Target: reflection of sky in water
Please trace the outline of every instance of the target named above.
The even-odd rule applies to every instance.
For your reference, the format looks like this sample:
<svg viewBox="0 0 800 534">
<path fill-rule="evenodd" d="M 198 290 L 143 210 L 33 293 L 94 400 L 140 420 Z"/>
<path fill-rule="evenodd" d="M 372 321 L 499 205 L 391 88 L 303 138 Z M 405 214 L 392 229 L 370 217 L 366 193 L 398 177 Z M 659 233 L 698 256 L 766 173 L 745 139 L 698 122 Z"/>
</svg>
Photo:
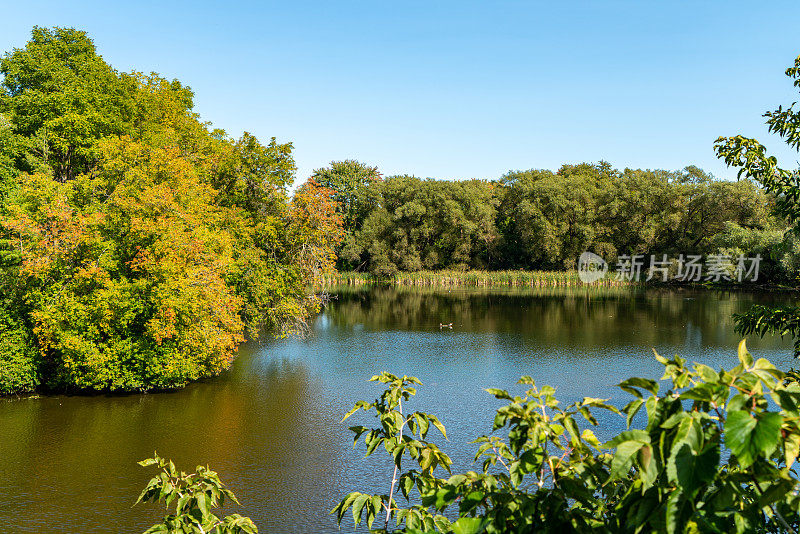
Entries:
<svg viewBox="0 0 800 534">
<path fill-rule="evenodd" d="M 343 293 L 315 320 L 310 338 L 261 341 L 245 347 L 233 368 L 218 379 L 195 384 L 179 392 L 140 396 L 47 398 L 0 402 L 0 493 L 16 497 L 0 501 L 0 517 L 18 525 L 14 518 L 28 518 L 27 532 L 46 532 L 50 525 L 68 525 L 72 531 L 107 532 L 109 523 L 127 531 L 141 530 L 161 512 L 156 508 L 130 507 L 149 475 L 134 462 L 157 450 L 187 468 L 201 462 L 212 465 L 245 505 L 236 511 L 252 516 L 263 532 L 337 532 L 328 512 L 345 493 L 357 489 L 386 492 L 391 467 L 380 454 L 363 461 L 363 448 L 355 449 L 341 416 L 357 399 L 373 400 L 380 388 L 365 381 L 380 370 L 418 376 L 424 383 L 409 408 L 435 412 L 447 426 L 450 442 L 433 437 L 454 458 L 457 469 L 472 468 L 473 446 L 466 443 L 489 430 L 497 402 L 481 389 L 497 386 L 520 392 L 513 384 L 520 375 L 529 374 L 540 384 L 553 384 L 564 404 L 586 396 L 605 397 L 622 406 L 629 398 L 612 385 L 631 375 L 659 378 L 662 372 L 650 349 L 719 367 L 735 366 L 737 338 L 729 316 L 751 305 L 785 297 L 723 293 L 649 292 L 645 294 L 558 292 L 495 294 L 375 291 Z M 755 357 L 767 356 L 783 368 L 791 365 L 790 340 L 748 340 Z M 600 437 L 622 427 L 621 417 L 599 413 Z M 369 419 L 353 417 L 353 424 L 370 424 Z M 453 329 L 439 329 L 439 323 L 452 323 Z"/>
</svg>

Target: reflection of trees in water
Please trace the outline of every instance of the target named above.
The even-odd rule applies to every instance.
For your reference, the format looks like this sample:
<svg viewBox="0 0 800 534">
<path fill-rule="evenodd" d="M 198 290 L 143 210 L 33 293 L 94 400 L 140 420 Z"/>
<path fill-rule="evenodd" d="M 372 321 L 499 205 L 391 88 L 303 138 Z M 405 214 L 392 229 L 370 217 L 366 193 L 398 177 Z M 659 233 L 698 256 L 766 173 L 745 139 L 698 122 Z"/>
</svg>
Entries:
<svg viewBox="0 0 800 534">
<path fill-rule="evenodd" d="M 591 290 L 555 288 L 517 292 L 417 290 L 413 291 L 377 287 L 361 291 L 343 291 L 325 313 L 333 325 L 346 329 L 361 325 L 370 329 L 437 330 L 440 323 L 454 323 L 454 328 L 476 332 L 498 332 L 520 334 L 542 343 L 556 345 L 579 345 L 596 348 L 626 343 L 652 346 L 663 343 L 696 346 L 698 336 L 711 344 L 732 344 L 739 339 L 733 331 L 732 314 L 747 309 L 752 303 L 785 298 L 771 294 L 714 291 L 662 290 Z"/>
<path fill-rule="evenodd" d="M 120 531 L 141 531 L 164 511 L 144 506 L 130 507 L 150 474 L 135 463 L 157 451 L 163 456 L 172 458 L 179 467 L 190 470 L 199 464 L 209 464 L 235 492 L 259 526 L 286 524 L 302 516 L 307 508 L 321 509 L 329 504 L 317 489 L 336 479 L 340 439 L 338 435 L 338 413 L 319 408 L 325 405 L 322 389 L 302 362 L 281 360 L 269 362 L 259 373 L 246 373 L 245 380 L 223 379 L 192 385 L 178 392 L 127 396 L 47 397 L 9 402 L 0 407 L 0 457 L 4 458 L 0 479 L 14 500 L 0 504 L 0 516 L 23 517 L 47 531 L 47 525 L 66 524 L 80 532 L 102 532 L 112 516 Z M 81 495 L 80 500 L 62 499 L 63 495 Z"/>
</svg>

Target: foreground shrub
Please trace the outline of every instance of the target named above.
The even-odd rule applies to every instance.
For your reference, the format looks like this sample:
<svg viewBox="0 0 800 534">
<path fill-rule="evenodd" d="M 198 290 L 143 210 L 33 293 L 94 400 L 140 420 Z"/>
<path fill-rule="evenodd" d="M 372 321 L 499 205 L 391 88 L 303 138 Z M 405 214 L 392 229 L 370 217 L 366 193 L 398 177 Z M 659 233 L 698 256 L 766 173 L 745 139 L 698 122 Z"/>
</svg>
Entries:
<svg viewBox="0 0 800 534">
<path fill-rule="evenodd" d="M 655 356 L 665 367 L 666 392 L 651 379 L 631 378 L 618 385 L 634 398 L 620 410 L 601 399 L 585 398 L 562 409 L 551 386 L 537 387 L 529 376 L 518 381 L 528 389 L 520 396 L 496 388 L 486 391 L 508 403 L 496 411 L 492 434 L 477 438 L 476 461 L 481 460 L 481 469 L 439 478 L 442 468 L 450 473 L 450 458 L 434 444 L 424 440 L 432 425 L 444 429 L 433 415 L 403 411 L 404 402 L 416 393 L 417 378 L 384 374 L 371 378 L 388 386 L 374 403 L 358 402 L 345 419 L 359 410 L 371 411 L 380 422 L 380 427 L 351 426 L 357 440 L 363 436 L 369 456 L 382 445 L 394 461 L 395 473 L 387 494 L 373 496 L 353 491 L 333 511 L 340 523 L 349 509 L 357 525 L 366 520 L 370 527 L 378 517 L 383 528 L 376 532 L 388 532 L 391 520 L 403 532 L 499 533 L 504 532 L 795 532 L 800 524 L 799 478 L 793 468 L 800 449 L 800 384 L 784 381 L 784 374 L 765 359 L 753 360 L 743 341 L 738 348 L 739 365 L 729 371 L 717 371 L 700 363 L 688 368 L 684 359 Z M 591 430 L 578 424 L 597 426 L 592 410 L 604 409 L 625 417 L 628 429 L 602 444 Z M 402 506 L 394 497 L 399 492 L 409 504 Z"/>
<path fill-rule="evenodd" d="M 168 509 L 174 502 L 175 512 L 164 517 L 163 521 L 150 527 L 144 534 L 166 533 L 201 534 L 254 534 L 259 531 L 251 520 L 238 514 L 233 514 L 220 519 L 211 511 L 214 509 L 223 506 L 226 498 L 239 504 L 234 494 L 222 484 L 216 472 L 212 471 L 208 467 L 198 466 L 195 473 L 188 474 L 177 470 L 173 462 L 155 455 L 138 463 L 144 467 L 157 466 L 160 470 L 159 474 L 151 479 L 138 498 L 137 503 L 151 501 L 155 503 L 163 501 Z"/>
</svg>

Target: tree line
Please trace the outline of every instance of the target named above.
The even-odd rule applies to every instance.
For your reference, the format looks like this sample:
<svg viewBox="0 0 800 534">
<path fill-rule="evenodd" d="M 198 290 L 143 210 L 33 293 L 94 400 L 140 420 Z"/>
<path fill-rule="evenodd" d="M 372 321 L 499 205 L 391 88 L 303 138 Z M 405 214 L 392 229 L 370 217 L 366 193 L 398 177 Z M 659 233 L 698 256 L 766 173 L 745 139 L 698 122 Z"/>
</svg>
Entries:
<svg viewBox="0 0 800 534">
<path fill-rule="evenodd" d="M 267 330 L 279 335 L 304 329 L 306 317 L 318 310 L 320 302 L 310 289 L 316 276 L 333 268 L 333 248 L 341 233 L 341 222 L 328 193 L 310 184 L 289 195 L 295 172 L 292 144 L 271 140 L 264 144 L 247 132 L 237 139 L 201 120 L 193 108 L 193 91 L 180 82 L 152 74 L 118 72 L 100 57 L 86 33 L 69 28 L 36 28 L 26 46 L 9 51 L 0 61 L 0 370 L 0 393 L 19 393 L 41 388 L 60 390 L 141 390 L 178 387 L 199 378 L 215 375 L 228 367 L 245 335 Z"/>
<path fill-rule="evenodd" d="M 797 271 L 797 243 L 791 235 L 785 235 L 786 221 L 773 215 L 774 199 L 749 178 L 733 181 L 719 180 L 693 165 L 679 171 L 616 169 L 606 162 L 564 165 L 555 172 L 548 170 L 510 171 L 497 180 L 471 180 L 455 181 L 424 179 L 406 175 L 383 177 L 377 168 L 353 160 L 337 161 L 313 172 L 312 182 L 330 189 L 344 222 L 345 238 L 337 250 L 339 270 L 367 271 L 379 277 L 390 277 L 402 271 L 489 269 L 563 270 L 574 268 L 582 251 L 594 252 L 613 262 L 620 254 L 664 255 L 695 254 L 762 255 L 762 273 L 774 280 L 792 278 Z"/>
</svg>

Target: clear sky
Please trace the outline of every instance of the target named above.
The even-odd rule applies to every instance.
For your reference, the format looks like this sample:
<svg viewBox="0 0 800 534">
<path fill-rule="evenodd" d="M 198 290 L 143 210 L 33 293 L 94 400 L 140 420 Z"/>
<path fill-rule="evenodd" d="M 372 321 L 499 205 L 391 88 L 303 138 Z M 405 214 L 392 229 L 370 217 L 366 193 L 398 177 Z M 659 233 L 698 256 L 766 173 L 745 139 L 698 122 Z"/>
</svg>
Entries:
<svg viewBox="0 0 800 534">
<path fill-rule="evenodd" d="M 264 139 L 294 142 L 299 181 L 334 159 L 354 158 L 377 166 L 386 175 L 405 173 L 436 178 L 497 178 L 510 169 L 557 168 L 562 164 L 604 159 L 619 167 L 678 169 L 693 163 L 723 178 L 736 176 L 714 157 L 712 146 L 716 136 L 740 133 L 758 138 L 780 157 L 784 166 L 795 166 L 798 157 L 765 131 L 762 112 L 797 100 L 797 92 L 783 73 L 800 52 L 800 2 L 673 1 L 423 2 L 189 2 L 27 1 L 0 8 L 0 51 L 25 45 L 32 26 L 68 26 L 87 30 L 105 59 L 119 70 L 155 71 L 193 87 L 197 112 L 236 137 L 245 129 Z"/>
</svg>

